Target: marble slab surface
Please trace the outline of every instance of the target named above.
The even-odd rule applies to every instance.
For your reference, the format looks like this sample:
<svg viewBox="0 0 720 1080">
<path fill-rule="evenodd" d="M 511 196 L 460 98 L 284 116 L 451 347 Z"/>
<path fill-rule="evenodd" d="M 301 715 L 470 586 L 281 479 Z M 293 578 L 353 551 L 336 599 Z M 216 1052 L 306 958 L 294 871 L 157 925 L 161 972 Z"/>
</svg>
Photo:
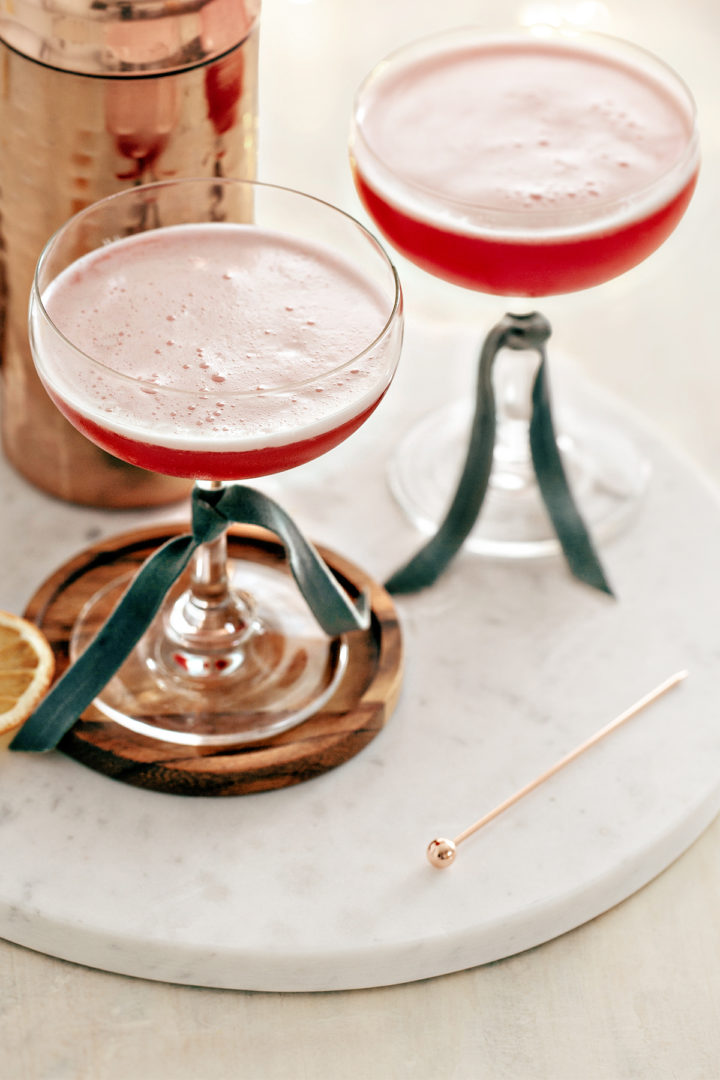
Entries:
<svg viewBox="0 0 720 1080">
<path fill-rule="evenodd" d="M 351 762 L 300 787 L 235 799 L 192 799 L 145 792 L 109 780 L 56 753 L 38 757 L 6 753 L 0 759 L 0 936 L 28 947 L 106 970 L 177 983 L 262 990 L 333 990 L 415 980 L 491 961 L 541 943 L 609 909 L 659 873 L 697 837 L 720 809 L 720 725 L 717 714 L 720 641 L 720 502 L 716 493 L 689 464 L 630 416 L 622 417 L 652 459 L 654 474 L 648 497 L 633 524 L 602 551 L 619 599 L 616 603 L 572 581 L 559 558 L 525 564 L 492 562 L 463 553 L 435 588 L 398 601 L 406 647 L 406 674 L 399 706 L 385 731 Z M 411 327 L 399 376 L 383 406 L 356 437 L 321 461 L 263 484 L 315 539 L 341 551 L 382 580 L 420 540 L 392 503 L 383 468 L 392 447 L 414 418 L 469 386 L 476 344 L 466 333 Z M 0 553 L 5 570 L 0 606 L 18 611 L 43 577 L 78 548 L 101 535 L 185 513 L 183 509 L 125 514 L 70 508 L 30 490 L 1 463 L 6 510 Z M 456 834 L 680 667 L 690 669 L 687 681 L 461 847 L 455 866 L 439 872 L 427 865 L 424 847 L 433 836 Z"/>
</svg>

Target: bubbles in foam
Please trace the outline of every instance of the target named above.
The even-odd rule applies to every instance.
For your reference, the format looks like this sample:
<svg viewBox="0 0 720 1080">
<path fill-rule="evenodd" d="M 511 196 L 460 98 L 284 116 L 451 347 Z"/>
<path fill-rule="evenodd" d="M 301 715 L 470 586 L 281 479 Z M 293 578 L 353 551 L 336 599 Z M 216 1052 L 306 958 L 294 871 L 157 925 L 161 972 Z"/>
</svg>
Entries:
<svg viewBox="0 0 720 1080">
<path fill-rule="evenodd" d="M 423 219 L 488 231 L 486 210 L 527 212 L 547 208 L 560 215 L 564 207 L 597 212 L 591 204 L 624 200 L 671 170 L 686 152 L 691 121 L 685 105 L 669 86 L 644 70 L 576 43 L 528 37 L 479 40 L 408 60 L 405 66 L 388 65 L 370 84 L 362 108 L 362 138 L 353 146 L 359 169 L 373 187 L 393 202 Z M 566 171 L 568 184 L 556 185 L 558 166 Z M 519 222 L 508 230 L 537 227 Z M 528 190 L 527 178 L 532 178 L 534 190 Z"/>
<path fill-rule="evenodd" d="M 142 440 L 145 429 L 141 399 L 149 402 L 147 438 L 165 445 L 196 447 L 207 438 L 209 448 L 219 449 L 211 437 L 222 431 L 225 443 L 245 447 L 259 439 L 267 446 L 269 433 L 279 442 L 312 435 L 369 406 L 383 387 L 376 384 L 385 359 L 381 349 L 349 390 L 345 379 L 325 380 L 325 374 L 357 355 L 380 333 L 390 312 L 380 294 L 352 267 L 327 250 L 244 226 L 179 226 L 134 236 L 103 249 L 104 260 L 110 259 L 112 272 L 126 283 L 111 293 L 91 254 L 53 284 L 44 296 L 51 317 L 78 346 L 133 380 L 144 380 L 139 397 L 131 382 L 113 384 L 113 429 Z M 106 392 L 100 396 L 79 365 L 77 371 L 56 371 L 58 392 L 66 394 L 75 408 L 107 417 Z M 179 267 L 180 256 L 190 248 L 203 249 L 203 257 Z M 278 386 L 308 383 L 301 393 L 276 393 Z M 207 402 L 212 386 L 230 395 L 221 401 Z M 241 232 L 247 248 L 238 258 L 237 241 Z M 147 374 L 146 359 L 152 355 L 157 369 Z M 167 338 L 167 322 L 174 323 L 175 336 Z M 152 250 L 143 243 L 146 236 L 153 235 Z M 310 397 L 324 404 L 311 408 Z M 217 270 L 232 261 L 232 270 Z"/>
</svg>

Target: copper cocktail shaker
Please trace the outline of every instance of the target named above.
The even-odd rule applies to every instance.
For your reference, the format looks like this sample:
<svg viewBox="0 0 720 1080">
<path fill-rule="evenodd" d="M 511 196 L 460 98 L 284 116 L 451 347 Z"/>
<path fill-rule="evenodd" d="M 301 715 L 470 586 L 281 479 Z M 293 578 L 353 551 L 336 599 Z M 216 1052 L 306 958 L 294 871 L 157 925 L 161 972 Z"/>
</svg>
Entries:
<svg viewBox="0 0 720 1080">
<path fill-rule="evenodd" d="M 69 501 L 98 506 L 139 507 L 170 502 L 187 494 L 187 481 L 159 476 L 117 461 L 80 436 L 52 405 L 35 374 L 27 336 L 27 307 L 35 264 L 47 239 L 67 218 L 90 203 L 126 186 L 179 176 L 255 176 L 256 157 L 257 71 L 259 0 L 0 0 L 0 353 L 2 380 L 2 441 L 7 458 L 31 483 Z M 209 215 L 222 217 L 222 205 L 211 206 Z"/>
</svg>

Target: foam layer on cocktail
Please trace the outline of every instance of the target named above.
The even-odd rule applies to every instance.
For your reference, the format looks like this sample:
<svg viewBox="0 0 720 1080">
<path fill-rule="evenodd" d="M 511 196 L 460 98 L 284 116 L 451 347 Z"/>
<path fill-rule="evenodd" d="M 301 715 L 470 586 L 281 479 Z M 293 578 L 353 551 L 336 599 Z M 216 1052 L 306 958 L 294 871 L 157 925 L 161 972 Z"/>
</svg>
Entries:
<svg viewBox="0 0 720 1080">
<path fill-rule="evenodd" d="M 692 98 L 676 75 L 650 54 L 611 40 L 525 35 L 490 37 L 469 31 L 447 34 L 400 51 L 378 67 L 359 93 L 351 149 L 357 187 L 371 215 L 396 247 L 431 272 L 470 287 L 512 295 L 540 295 L 582 288 L 617 275 L 647 256 L 670 233 L 689 201 L 699 164 Z"/>
<path fill-rule="evenodd" d="M 367 156 L 362 154 L 360 166 L 372 179 L 374 156 L 383 173 L 393 174 L 399 183 L 417 186 L 419 212 L 432 220 L 436 212 L 425 201 L 435 196 L 452 204 L 445 211 L 448 221 L 457 214 L 469 228 L 490 229 L 486 210 L 510 215 L 497 223 L 497 231 L 547 231 L 580 229 L 576 219 L 565 219 L 584 210 L 594 229 L 609 203 L 615 224 L 648 211 L 648 204 L 637 197 L 684 162 L 685 171 L 673 179 L 673 195 L 691 175 L 694 161 L 685 161 L 693 123 L 687 102 L 657 77 L 610 54 L 570 42 L 525 37 L 448 48 L 380 73 L 364 99 L 360 119 Z M 653 196 L 659 205 L 667 191 Z"/>
<path fill-rule="evenodd" d="M 42 299 L 52 326 L 36 311 L 31 330 L 42 379 L 58 405 L 84 432 L 117 455 L 154 469 L 210 478 L 249 476 L 289 467 L 328 449 L 356 427 L 381 398 L 392 376 L 394 344 L 382 336 L 391 314 L 389 301 L 376 284 L 331 249 L 253 226 L 217 223 L 160 228 L 126 238 L 89 253 L 61 273 L 47 288 Z M 134 451 L 124 440 L 139 444 Z"/>
</svg>

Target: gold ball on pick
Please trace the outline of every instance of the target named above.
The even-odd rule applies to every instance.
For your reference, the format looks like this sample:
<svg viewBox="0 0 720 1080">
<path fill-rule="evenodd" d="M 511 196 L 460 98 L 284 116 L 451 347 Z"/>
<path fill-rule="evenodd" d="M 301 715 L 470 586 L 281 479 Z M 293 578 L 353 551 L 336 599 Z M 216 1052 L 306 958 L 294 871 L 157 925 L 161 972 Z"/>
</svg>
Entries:
<svg viewBox="0 0 720 1080">
<path fill-rule="evenodd" d="M 428 860 L 433 867 L 438 868 L 443 868 L 450 865 L 454 861 L 456 853 L 456 846 L 453 841 L 445 838 L 436 838 L 429 843 L 426 853 Z"/>
</svg>

